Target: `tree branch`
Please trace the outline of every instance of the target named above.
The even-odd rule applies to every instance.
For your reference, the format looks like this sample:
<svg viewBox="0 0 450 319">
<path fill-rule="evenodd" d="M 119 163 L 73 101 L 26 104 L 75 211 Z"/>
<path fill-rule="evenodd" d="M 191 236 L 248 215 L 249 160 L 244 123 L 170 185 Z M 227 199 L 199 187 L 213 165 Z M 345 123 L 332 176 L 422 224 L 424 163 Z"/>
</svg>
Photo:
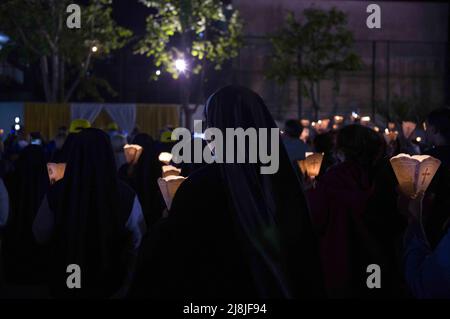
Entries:
<svg viewBox="0 0 450 319">
<path fill-rule="evenodd" d="M 64 102 L 68 102 L 75 90 L 79 84 L 81 80 L 86 73 L 89 67 L 91 59 L 92 53 L 90 52 L 87 57 L 85 63 L 80 72 L 77 78 L 72 84 L 67 93 L 65 97 Z"/>
<path fill-rule="evenodd" d="M 42 56 L 40 60 L 41 73 L 44 90 L 45 95 L 46 97 L 46 101 L 49 102 L 51 101 L 48 78 L 48 65 L 47 58 L 46 56 Z"/>
<path fill-rule="evenodd" d="M 55 43 L 51 40 L 50 36 L 47 31 L 46 31 L 42 29 L 41 28 L 39 32 L 46 38 L 46 39 L 52 51 L 56 51 L 56 47 Z"/>
<path fill-rule="evenodd" d="M 60 64 L 60 84 L 59 89 L 60 87 L 59 98 L 62 102 L 63 101 L 65 97 L 64 95 L 65 93 L 65 62 L 64 57 L 61 57 Z"/>
<path fill-rule="evenodd" d="M 16 19 L 11 18 L 11 20 L 17 29 L 17 30 L 19 33 L 25 46 L 26 46 L 34 53 L 38 55 L 40 55 L 40 53 L 37 49 L 28 39 L 22 29 L 19 25 L 15 20 Z"/>
<path fill-rule="evenodd" d="M 53 102 L 58 100 L 59 72 L 60 71 L 59 64 L 59 57 L 57 53 L 53 53 L 52 56 L 52 91 L 51 93 Z"/>
</svg>

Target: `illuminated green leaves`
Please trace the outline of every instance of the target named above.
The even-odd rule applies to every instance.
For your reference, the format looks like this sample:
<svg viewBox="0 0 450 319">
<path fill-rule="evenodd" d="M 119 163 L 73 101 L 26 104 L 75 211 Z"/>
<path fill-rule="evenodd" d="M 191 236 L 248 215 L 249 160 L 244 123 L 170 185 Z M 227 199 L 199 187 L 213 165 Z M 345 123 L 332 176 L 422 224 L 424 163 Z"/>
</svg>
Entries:
<svg viewBox="0 0 450 319">
<path fill-rule="evenodd" d="M 225 61 L 238 55 L 241 44 L 242 25 L 237 11 L 226 10 L 220 0 L 168 0 L 150 1 L 142 0 L 143 3 L 156 9 L 156 13 L 147 18 L 146 34 L 138 44 L 135 52 L 152 58 L 156 66 L 171 74 L 173 78 L 178 78 L 180 74 L 174 66 L 174 61 L 181 57 L 187 60 L 188 68 L 187 76 L 191 73 L 197 74 L 201 72 L 204 58 L 216 68 L 220 68 Z"/>
</svg>

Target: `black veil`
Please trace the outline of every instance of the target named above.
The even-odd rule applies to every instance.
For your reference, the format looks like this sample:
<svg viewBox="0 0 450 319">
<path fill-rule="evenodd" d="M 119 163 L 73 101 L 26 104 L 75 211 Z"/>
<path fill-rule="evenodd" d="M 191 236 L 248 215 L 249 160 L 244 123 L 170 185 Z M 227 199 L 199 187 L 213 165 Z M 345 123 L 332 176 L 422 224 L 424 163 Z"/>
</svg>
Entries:
<svg viewBox="0 0 450 319">
<path fill-rule="evenodd" d="M 66 138 L 63 145 L 62 149 L 56 152 L 51 160 L 56 163 L 66 163 L 69 157 L 72 146 L 75 138 L 78 133 L 69 133 Z"/>
<path fill-rule="evenodd" d="M 3 249 L 2 253 L 4 257 L 5 265 L 5 270 L 9 279 L 19 282 L 29 283 L 32 282 L 38 282 L 45 266 L 42 260 L 43 252 L 35 241 L 32 232 L 32 225 L 42 200 L 48 189 L 49 182 L 46 165 L 46 158 L 44 150 L 41 146 L 35 145 L 30 145 L 22 150 L 15 165 L 15 169 L 11 177 L 11 182 L 8 189 L 10 198 L 10 213 L 4 237 Z"/>
<path fill-rule="evenodd" d="M 278 135 L 279 151 L 279 170 L 274 174 L 268 175 L 260 174 L 261 163 L 251 164 L 220 164 L 220 171 L 229 193 L 229 198 L 235 213 L 233 217 L 245 243 L 244 249 L 261 297 L 281 298 L 312 297 L 323 296 L 323 289 L 318 251 L 309 216 L 307 203 L 299 182 L 282 143 Z M 228 86 L 219 90 L 210 97 L 205 108 L 206 126 L 220 129 L 225 137 L 225 128 L 269 128 L 268 137 L 270 137 L 270 128 L 278 128 L 261 97 L 249 89 L 237 86 Z"/>
<path fill-rule="evenodd" d="M 131 183 L 138 196 L 140 202 L 142 206 L 147 225 L 151 225 L 157 221 L 161 217 L 161 213 L 163 209 L 163 204 L 159 195 L 159 190 L 157 180 L 161 175 L 161 164 L 158 159 L 155 142 L 150 135 L 143 133 L 134 136 L 133 143 L 142 146 L 143 150 L 141 155 L 136 165 L 133 170 L 132 179 Z"/>
<path fill-rule="evenodd" d="M 88 297 L 108 297 L 120 286 L 124 271 L 121 256 L 121 246 L 124 241 L 124 227 L 127 216 L 122 216 L 120 209 L 120 193 L 114 157 L 109 137 L 101 130 L 90 128 L 74 135 L 70 149 L 70 156 L 68 156 L 64 178 L 53 186 L 49 195 L 49 205 L 55 213 L 55 230 L 54 247 L 55 253 L 54 272 L 57 283 L 53 283 L 59 296 Z M 82 289 L 74 289 L 68 290 L 65 286 L 67 276 L 66 267 L 70 264 L 76 264 L 80 266 L 82 274 Z"/>
</svg>

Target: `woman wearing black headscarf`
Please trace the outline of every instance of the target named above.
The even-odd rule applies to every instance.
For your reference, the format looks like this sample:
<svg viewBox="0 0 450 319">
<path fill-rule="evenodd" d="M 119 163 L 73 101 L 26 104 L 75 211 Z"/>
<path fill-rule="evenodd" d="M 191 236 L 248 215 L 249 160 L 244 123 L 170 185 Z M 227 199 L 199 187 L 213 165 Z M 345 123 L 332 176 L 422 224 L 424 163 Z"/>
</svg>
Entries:
<svg viewBox="0 0 450 319">
<path fill-rule="evenodd" d="M 141 267 L 135 282 L 132 296 L 141 297 L 172 298 L 294 298 L 322 296 L 322 285 L 317 246 L 314 238 L 304 195 L 293 168 L 278 135 L 279 151 L 279 170 L 271 175 L 260 175 L 261 163 L 251 164 L 214 163 L 197 170 L 185 180 L 176 193 L 168 218 L 158 226 L 144 246 Z M 208 127 L 216 127 L 225 133 L 225 128 L 277 128 L 262 99 L 249 89 L 235 86 L 229 86 L 219 90 L 209 98 L 205 111 Z"/>
<path fill-rule="evenodd" d="M 46 165 L 46 159 L 44 150 L 41 146 L 33 145 L 28 145 L 20 154 L 15 166 L 14 170 L 9 177 L 10 213 L 5 231 L 2 252 L 2 256 L 5 272 L 5 278 L 9 283 L 24 284 L 38 283 L 43 281 L 44 258 L 43 252 L 38 246 L 35 241 L 32 232 L 32 224 L 44 196 L 47 191 L 49 183 Z"/>
<path fill-rule="evenodd" d="M 77 133 L 70 133 L 66 137 L 62 146 L 61 149 L 57 149 L 53 155 L 51 159 L 52 162 L 57 163 L 64 163 L 68 160 L 73 143 L 74 140 Z"/>
<path fill-rule="evenodd" d="M 132 275 L 133 261 L 145 230 L 145 226 L 140 205 L 133 191 L 117 178 L 113 152 L 109 138 L 105 133 L 97 129 L 85 129 L 74 137 L 63 178 L 52 186 L 40 209 L 33 226 L 33 232 L 40 243 L 49 242 L 52 248 L 51 279 L 52 294 L 56 297 L 104 298 L 113 296 L 120 288 L 126 290 L 127 283 Z M 81 270 L 81 289 L 67 289 L 66 280 L 70 273 L 65 272 L 70 264 L 77 264 Z"/>
<path fill-rule="evenodd" d="M 143 209 L 145 220 L 148 225 L 152 225 L 161 217 L 164 207 L 164 203 L 158 187 L 157 180 L 162 175 L 161 164 L 158 159 L 158 157 L 152 137 L 145 133 L 141 133 L 136 135 L 132 143 L 141 146 L 143 149 L 142 153 L 138 161 L 135 165 L 130 164 L 126 164 L 121 167 L 119 171 L 120 178 L 126 182 L 135 190 Z"/>
</svg>

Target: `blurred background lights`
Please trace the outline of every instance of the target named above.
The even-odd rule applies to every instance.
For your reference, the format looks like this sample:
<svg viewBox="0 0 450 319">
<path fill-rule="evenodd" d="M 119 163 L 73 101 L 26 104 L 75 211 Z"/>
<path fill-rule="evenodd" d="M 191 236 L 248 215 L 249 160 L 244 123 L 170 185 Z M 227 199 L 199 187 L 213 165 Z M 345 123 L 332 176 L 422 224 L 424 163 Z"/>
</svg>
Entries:
<svg viewBox="0 0 450 319">
<path fill-rule="evenodd" d="M 0 51 L 3 47 L 3 44 L 5 44 L 11 39 L 8 36 L 0 32 Z"/>
<path fill-rule="evenodd" d="M 20 118 L 19 117 L 15 117 L 15 123 L 17 123 L 15 124 L 20 123 Z"/>
<path fill-rule="evenodd" d="M 339 115 L 335 115 L 337 116 L 334 116 L 334 121 L 337 123 L 342 123 L 344 119 L 344 117 Z"/>
</svg>

